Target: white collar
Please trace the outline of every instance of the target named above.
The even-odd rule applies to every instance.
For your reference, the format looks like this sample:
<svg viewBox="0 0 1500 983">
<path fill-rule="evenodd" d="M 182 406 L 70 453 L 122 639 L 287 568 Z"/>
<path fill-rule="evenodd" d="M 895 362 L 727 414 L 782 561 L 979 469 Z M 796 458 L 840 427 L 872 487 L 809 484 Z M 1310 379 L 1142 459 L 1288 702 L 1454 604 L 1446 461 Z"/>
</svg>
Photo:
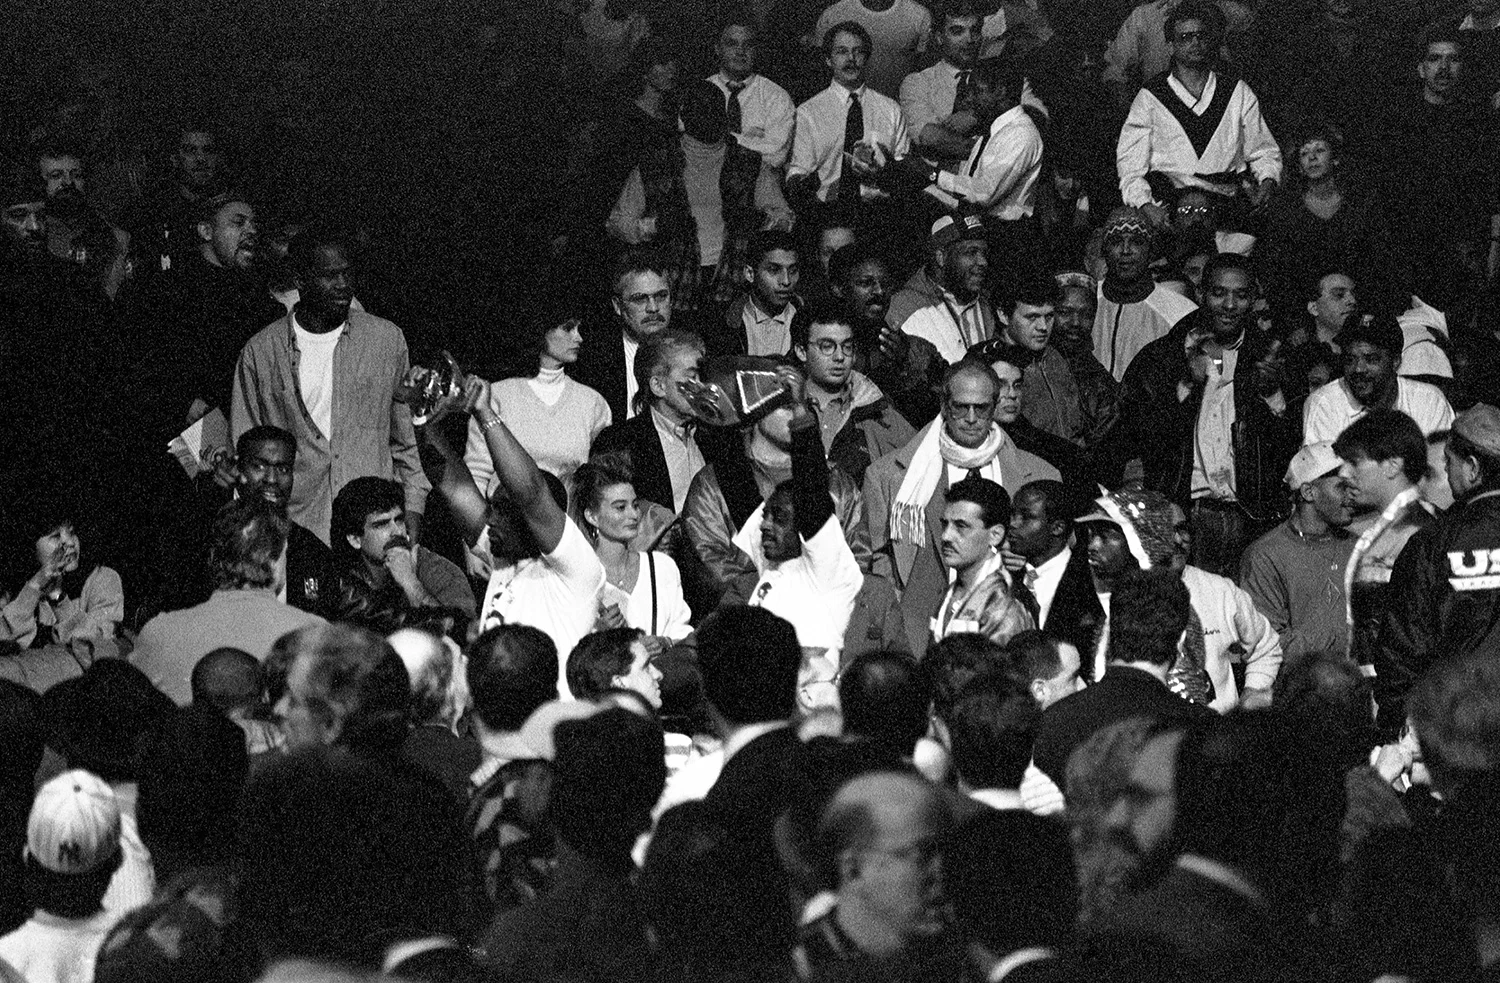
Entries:
<svg viewBox="0 0 1500 983">
<path fill-rule="evenodd" d="M 1071 558 L 1072 552 L 1071 548 L 1065 545 L 1063 549 L 1053 557 L 1032 568 L 1040 578 L 1045 570 L 1049 575 L 1060 568 L 1065 568 Z"/>
<path fill-rule="evenodd" d="M 830 82 L 830 89 L 836 92 L 839 96 L 841 103 L 847 106 L 852 96 L 859 96 L 863 101 L 868 89 L 868 84 L 862 85 L 856 90 L 849 89 L 836 81 Z"/>
<path fill-rule="evenodd" d="M 1220 862 L 1195 854 L 1182 854 L 1176 860 L 1176 866 L 1205 878 L 1233 892 L 1258 905 L 1264 904 L 1264 897 L 1261 891 L 1235 870 Z"/>
<path fill-rule="evenodd" d="M 987 978 L 987 983 L 999 983 L 1014 970 L 1023 965 L 1041 960 L 1054 958 L 1056 954 L 1052 949 L 1040 947 L 1033 947 L 1014 951 L 999 961 L 990 972 Z"/>
</svg>

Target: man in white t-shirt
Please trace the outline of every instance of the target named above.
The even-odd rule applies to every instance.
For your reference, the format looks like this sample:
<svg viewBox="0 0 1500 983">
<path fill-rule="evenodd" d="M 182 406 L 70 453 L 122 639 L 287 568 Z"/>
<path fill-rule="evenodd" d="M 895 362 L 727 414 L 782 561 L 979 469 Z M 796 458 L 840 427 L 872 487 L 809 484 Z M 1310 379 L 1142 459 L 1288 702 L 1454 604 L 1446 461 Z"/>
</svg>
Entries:
<svg viewBox="0 0 1500 983">
<path fill-rule="evenodd" d="M 750 549 L 762 573 L 747 603 L 765 608 L 792 624 L 804 653 L 799 682 L 799 700 L 805 708 L 836 704 L 836 680 L 843 641 L 864 576 L 844 536 L 829 489 L 829 475 L 817 419 L 806 406 L 804 378 L 794 370 L 785 370 L 782 377 L 793 393 L 793 414 L 788 428 L 791 438 L 792 478 L 780 485 L 761 507 L 759 549 Z"/>
<path fill-rule="evenodd" d="M 1345 375 L 1310 393 L 1304 406 L 1304 444 L 1335 441 L 1347 426 L 1374 409 L 1396 409 L 1414 419 L 1424 436 L 1451 428 L 1454 420 L 1453 409 L 1440 389 L 1430 384 L 1398 376 L 1406 339 L 1398 322 L 1389 316 L 1377 316 L 1350 322 L 1338 336 Z"/>
<path fill-rule="evenodd" d="M 405 493 L 405 511 L 412 540 L 416 542 L 430 484 L 422 471 L 409 410 L 394 397 L 409 364 L 406 340 L 398 326 L 352 307 L 355 273 L 345 241 L 323 230 L 309 229 L 293 239 L 289 252 L 301 296 L 292 312 L 256 333 L 239 355 L 230 408 L 232 440 L 256 426 L 273 425 L 293 433 L 297 444 L 289 517 L 329 542 L 333 497 L 353 478 L 372 476 L 400 481 Z"/>
<path fill-rule="evenodd" d="M 594 549 L 566 512 L 566 494 L 559 479 L 541 470 L 495 412 L 488 383 L 471 376 L 466 382 L 463 405 L 472 414 L 486 442 L 499 486 L 487 503 L 456 451 L 429 421 L 423 433 L 444 459 L 445 477 L 440 486 L 465 541 L 486 557 L 491 570 L 479 615 L 480 630 L 502 624 L 525 624 L 541 630 L 551 638 L 560 654 L 571 652 L 575 644 L 593 629 L 606 576 Z M 566 656 L 559 660 L 558 692 L 565 699 L 572 698 L 565 677 Z"/>
</svg>

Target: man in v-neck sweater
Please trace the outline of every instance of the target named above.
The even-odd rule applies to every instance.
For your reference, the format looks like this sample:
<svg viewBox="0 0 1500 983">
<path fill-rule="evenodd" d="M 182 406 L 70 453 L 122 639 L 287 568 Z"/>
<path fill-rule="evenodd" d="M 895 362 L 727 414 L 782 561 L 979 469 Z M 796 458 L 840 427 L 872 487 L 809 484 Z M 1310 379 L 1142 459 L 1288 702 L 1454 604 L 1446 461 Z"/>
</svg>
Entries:
<svg viewBox="0 0 1500 983">
<path fill-rule="evenodd" d="M 1117 162 L 1122 197 L 1127 205 L 1145 208 L 1156 225 L 1165 225 L 1166 211 L 1147 176 L 1156 173 L 1176 188 L 1197 187 L 1228 198 L 1236 195 L 1247 167 L 1254 177 L 1249 204 L 1259 206 L 1267 200 L 1282 176 L 1281 152 L 1262 115 L 1256 95 L 1241 79 L 1212 67 L 1226 28 L 1222 12 L 1214 4 L 1187 0 L 1166 17 L 1166 33 L 1172 48 L 1171 70 L 1152 79 L 1136 94 L 1117 144 Z"/>
</svg>

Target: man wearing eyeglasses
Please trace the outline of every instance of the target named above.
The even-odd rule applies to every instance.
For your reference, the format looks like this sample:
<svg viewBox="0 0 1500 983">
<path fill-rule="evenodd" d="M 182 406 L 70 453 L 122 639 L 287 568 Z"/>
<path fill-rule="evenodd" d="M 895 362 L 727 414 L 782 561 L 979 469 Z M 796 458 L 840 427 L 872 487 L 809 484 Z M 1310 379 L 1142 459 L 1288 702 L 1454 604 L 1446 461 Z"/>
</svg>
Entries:
<svg viewBox="0 0 1500 983">
<path fill-rule="evenodd" d="M 808 312 L 798 312 L 792 323 L 793 350 L 808 377 L 807 402 L 818 424 L 828 460 L 860 484 L 871 462 L 902 447 L 916 434 L 913 428 L 874 382 L 853 368 L 858 351 L 854 328 L 841 307 L 821 304 Z"/>
<path fill-rule="evenodd" d="M 1168 223 L 1165 200 L 1175 188 L 1198 187 L 1229 201 L 1239 194 L 1247 169 L 1251 175 L 1246 197 L 1252 208 L 1263 206 L 1282 177 L 1281 152 L 1262 115 L 1256 95 L 1240 78 L 1215 64 L 1226 24 L 1222 13 L 1215 4 L 1186 0 L 1168 15 L 1164 29 L 1172 50 L 1170 70 L 1152 79 L 1135 95 L 1116 147 L 1121 192 L 1126 205 L 1142 208 L 1159 229 Z"/>
</svg>

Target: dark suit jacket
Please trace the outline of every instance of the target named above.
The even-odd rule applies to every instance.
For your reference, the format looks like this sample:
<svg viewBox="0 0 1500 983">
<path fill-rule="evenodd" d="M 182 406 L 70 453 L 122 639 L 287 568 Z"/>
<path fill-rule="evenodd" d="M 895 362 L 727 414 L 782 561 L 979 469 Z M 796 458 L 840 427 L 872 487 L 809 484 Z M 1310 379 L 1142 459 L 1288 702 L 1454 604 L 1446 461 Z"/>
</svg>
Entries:
<svg viewBox="0 0 1500 983">
<path fill-rule="evenodd" d="M 628 409 L 626 404 L 627 378 L 630 368 L 626 364 L 623 329 L 618 318 L 599 318 L 584 328 L 583 345 L 571 375 L 580 383 L 594 389 L 604 397 L 611 410 L 613 421 L 625 421 Z"/>
<path fill-rule="evenodd" d="M 634 477 L 634 487 L 638 496 L 658 504 L 675 513 L 675 500 L 664 453 L 651 412 L 647 411 L 626 420 L 616 416 L 616 422 L 604 429 L 595 440 L 590 452 L 591 458 L 606 453 L 623 453 L 629 460 Z"/>
<path fill-rule="evenodd" d="M 1033 761 L 1060 787 L 1065 787 L 1067 761 L 1072 752 L 1102 728 L 1135 716 L 1188 725 L 1214 720 L 1216 716 L 1212 710 L 1178 696 L 1146 671 L 1111 663 L 1103 679 L 1055 703 L 1044 712 L 1037 730 L 1033 748 Z"/>
<path fill-rule="evenodd" d="M 1110 920 L 1109 928 L 1130 937 L 1159 939 L 1181 956 L 1188 970 L 1202 972 L 1200 979 L 1214 983 L 1262 983 L 1301 977 L 1291 969 L 1296 960 L 1286 953 L 1287 933 L 1277 928 L 1265 905 L 1193 870 L 1176 865 L 1152 886 L 1123 900 Z M 1279 938 L 1283 945 L 1267 944 Z"/>
<path fill-rule="evenodd" d="M 1081 673 L 1085 679 L 1091 678 L 1098 638 L 1106 619 L 1088 567 L 1086 549 L 1081 545 L 1074 547 L 1047 614 L 1047 619 L 1040 627 L 1057 637 L 1072 644 L 1078 649 L 1081 660 Z"/>
</svg>

